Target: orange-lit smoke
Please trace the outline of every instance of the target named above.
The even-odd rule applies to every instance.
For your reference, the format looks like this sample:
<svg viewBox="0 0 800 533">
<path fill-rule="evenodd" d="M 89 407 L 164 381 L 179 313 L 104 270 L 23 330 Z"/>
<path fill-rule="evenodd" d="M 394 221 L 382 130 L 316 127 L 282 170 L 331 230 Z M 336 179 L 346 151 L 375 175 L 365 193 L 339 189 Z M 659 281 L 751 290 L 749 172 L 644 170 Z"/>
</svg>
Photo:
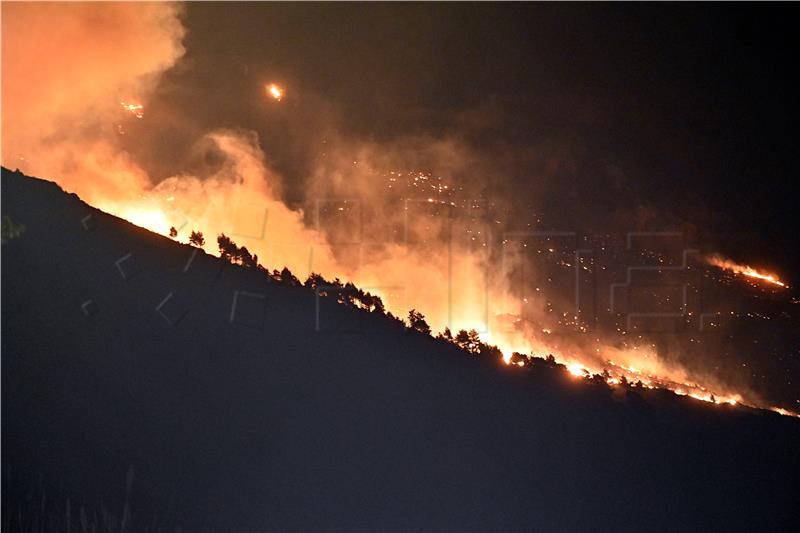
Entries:
<svg viewBox="0 0 800 533">
<path fill-rule="evenodd" d="M 746 265 L 738 264 L 731 260 L 722 257 L 718 255 L 712 255 L 706 258 L 707 262 L 712 265 L 717 267 L 751 279 L 770 284 L 783 288 L 789 287 L 774 274 L 758 270 Z"/>
<path fill-rule="evenodd" d="M 508 360 L 512 351 L 554 356 L 577 376 L 609 370 L 612 379 L 640 380 L 647 386 L 663 386 L 699 397 L 713 393 L 681 370 L 661 360 L 647 341 L 620 345 L 584 332 L 555 333 L 518 318 L 520 305 L 504 271 L 492 270 L 491 253 L 494 220 L 485 220 L 486 207 L 469 187 L 470 175 L 484 182 L 498 170 L 478 161 L 457 139 L 414 137 L 385 145 L 350 139 L 329 142 L 326 157 L 311 171 L 303 209 L 288 207 L 281 199 L 281 178 L 270 167 L 253 132 L 237 130 L 211 131 L 198 141 L 212 148 L 223 161 L 209 176 L 177 175 L 157 183 L 119 146 L 116 126 L 122 115 L 146 120 L 147 97 L 161 74 L 183 56 L 181 8 L 164 3 L 64 4 L 2 4 L 3 83 L 2 164 L 55 181 L 100 208 L 164 235 L 174 226 L 183 240 L 191 229 L 206 234 L 206 252 L 216 253 L 215 235 L 223 232 L 259 256 L 259 261 L 271 268 L 287 267 L 302 280 L 312 271 L 350 281 L 383 298 L 388 310 L 403 317 L 411 306 L 423 311 L 434 330 L 475 328 L 485 341 L 500 346 Z M 375 176 L 392 169 L 427 168 L 444 179 L 436 186 L 420 175 L 412 179 L 419 193 L 387 201 L 383 182 L 376 183 Z M 357 215 L 342 230 L 320 217 L 327 202 L 350 197 Z M 459 182 L 468 205 L 458 204 L 445 195 Z M 279 86 L 266 86 L 267 94 L 279 101 L 285 94 Z M 739 401 L 737 395 L 714 389 L 715 397 Z"/>
<path fill-rule="evenodd" d="M 171 67 L 184 51 L 181 42 L 185 31 L 179 19 L 181 6 L 164 3 L 4 3 L 2 10 L 2 163 L 12 169 L 18 167 L 34 175 L 47 176 L 91 202 L 110 197 L 119 198 L 148 188 L 148 178 L 129 157 L 117 148 L 115 131 L 121 116 L 140 113 L 150 91 L 163 71 Z"/>
</svg>

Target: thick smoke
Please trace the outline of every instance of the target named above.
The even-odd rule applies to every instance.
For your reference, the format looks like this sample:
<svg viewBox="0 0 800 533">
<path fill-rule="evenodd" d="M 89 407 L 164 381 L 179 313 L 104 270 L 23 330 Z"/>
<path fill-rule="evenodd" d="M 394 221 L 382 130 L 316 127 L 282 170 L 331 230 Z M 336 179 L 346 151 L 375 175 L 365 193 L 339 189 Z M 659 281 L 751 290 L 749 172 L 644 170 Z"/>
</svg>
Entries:
<svg viewBox="0 0 800 533">
<path fill-rule="evenodd" d="M 122 113 L 121 102 L 144 102 L 161 73 L 172 66 L 184 53 L 181 43 L 185 31 L 179 19 L 181 8 L 175 4 L 157 3 L 57 3 L 4 3 L 2 7 L 2 149 L 4 165 L 24 169 L 32 174 L 51 177 L 91 201 L 110 196 L 119 197 L 147 187 L 147 176 L 116 146 L 115 129 Z"/>
</svg>

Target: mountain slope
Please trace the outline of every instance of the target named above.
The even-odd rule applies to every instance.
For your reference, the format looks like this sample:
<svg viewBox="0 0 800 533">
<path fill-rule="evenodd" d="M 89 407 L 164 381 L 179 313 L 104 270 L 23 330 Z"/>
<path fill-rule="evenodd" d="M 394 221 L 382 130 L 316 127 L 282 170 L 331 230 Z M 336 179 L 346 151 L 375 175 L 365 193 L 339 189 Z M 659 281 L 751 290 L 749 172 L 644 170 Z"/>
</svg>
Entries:
<svg viewBox="0 0 800 533">
<path fill-rule="evenodd" d="M 557 371 L 529 373 L 477 358 L 425 336 L 404 330 L 391 320 L 342 307 L 307 290 L 274 283 L 263 274 L 226 263 L 94 209 L 50 183 L 2 170 L 2 212 L 26 230 L 2 247 L 2 425 L 4 510 L 15 509 L 39 479 L 89 506 L 100 497 L 120 508 L 130 465 L 135 473 L 130 498 L 132 531 L 146 530 L 147 524 L 180 525 L 187 531 L 302 530 L 777 530 L 800 525 L 800 422 L 777 415 L 699 404 L 663 394 L 646 399 L 576 382 Z"/>
</svg>

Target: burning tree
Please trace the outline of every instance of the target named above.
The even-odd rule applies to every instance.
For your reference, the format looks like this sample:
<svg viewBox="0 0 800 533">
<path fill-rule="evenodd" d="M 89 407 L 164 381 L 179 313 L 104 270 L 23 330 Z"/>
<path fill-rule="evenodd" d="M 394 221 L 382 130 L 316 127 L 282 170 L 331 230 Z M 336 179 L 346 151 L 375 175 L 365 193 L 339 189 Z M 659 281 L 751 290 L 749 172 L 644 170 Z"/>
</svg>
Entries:
<svg viewBox="0 0 800 533">
<path fill-rule="evenodd" d="M 455 343 L 463 349 L 473 354 L 477 354 L 481 352 L 482 343 L 481 343 L 478 332 L 474 329 L 467 331 L 461 329 L 455 337 Z"/>
</svg>

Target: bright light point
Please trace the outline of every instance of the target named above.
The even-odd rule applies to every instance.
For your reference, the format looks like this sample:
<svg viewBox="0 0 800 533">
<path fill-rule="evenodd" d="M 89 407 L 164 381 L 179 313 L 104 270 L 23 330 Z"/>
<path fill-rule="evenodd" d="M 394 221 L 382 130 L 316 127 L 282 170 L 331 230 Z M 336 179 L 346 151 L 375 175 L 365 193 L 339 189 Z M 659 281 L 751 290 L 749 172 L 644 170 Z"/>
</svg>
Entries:
<svg viewBox="0 0 800 533">
<path fill-rule="evenodd" d="M 138 119 L 143 118 L 143 104 L 138 104 L 132 103 L 120 102 L 122 108 L 126 111 L 130 113 Z"/>
<path fill-rule="evenodd" d="M 274 83 L 267 85 L 266 89 L 268 94 L 277 101 L 281 101 L 284 95 L 284 90 L 279 86 Z"/>
</svg>

